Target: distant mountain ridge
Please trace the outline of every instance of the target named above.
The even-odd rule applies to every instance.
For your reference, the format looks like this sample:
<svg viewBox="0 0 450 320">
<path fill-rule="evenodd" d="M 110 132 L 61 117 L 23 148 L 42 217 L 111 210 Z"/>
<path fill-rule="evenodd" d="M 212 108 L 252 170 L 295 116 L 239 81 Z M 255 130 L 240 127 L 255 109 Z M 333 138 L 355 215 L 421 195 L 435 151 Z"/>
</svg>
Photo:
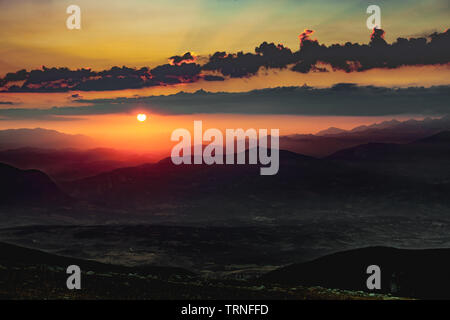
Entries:
<svg viewBox="0 0 450 320">
<path fill-rule="evenodd" d="M 450 182 L 450 131 L 444 131 L 428 137 L 420 139 L 410 143 L 402 144 L 376 143 L 371 143 L 359 145 L 351 148 L 341 150 L 327 157 L 326 159 L 343 164 L 366 168 L 368 170 L 383 172 L 392 175 L 401 175 L 419 178 L 429 180 L 435 183 L 439 181 L 446 183 Z"/>
<path fill-rule="evenodd" d="M 338 128 L 332 127 L 326 130 L 320 131 L 315 135 L 339 135 L 348 134 L 373 130 L 394 130 L 392 129 L 398 130 L 398 134 L 404 134 L 412 130 L 416 130 L 420 129 L 421 133 L 438 130 L 439 131 L 449 129 L 450 121 L 450 115 L 448 115 L 438 118 L 434 118 L 427 117 L 422 120 L 408 119 L 410 120 L 401 121 L 394 119 L 373 124 L 369 125 L 361 125 L 349 130 L 345 130 Z"/>
<path fill-rule="evenodd" d="M 450 130 L 450 114 L 439 118 L 433 119 L 428 117 L 423 120 L 415 120 L 413 119 L 404 121 L 392 120 L 374 124 L 367 126 L 360 126 L 350 130 L 345 130 L 332 127 L 326 130 L 321 131 L 316 134 L 298 134 L 280 137 L 280 148 L 298 153 L 319 157 L 326 157 L 340 150 L 363 144 L 372 143 L 409 143 L 438 133 L 444 131 Z"/>
<path fill-rule="evenodd" d="M 92 138 L 79 134 L 73 135 L 62 133 L 55 130 L 51 130 L 40 128 L 28 129 L 30 128 L 23 128 L 19 129 L 14 129 L 0 130 L 0 150 L 22 148 L 20 147 L 55 148 L 85 148 L 89 146 L 92 147 L 95 142 Z"/>
<path fill-rule="evenodd" d="M 440 118 L 426 118 L 422 120 L 416 120 L 412 119 L 404 121 L 392 120 L 356 127 L 350 130 L 346 130 L 334 127 L 323 130 L 315 134 L 296 134 L 284 136 L 280 136 L 280 149 L 288 150 L 297 153 L 315 157 L 326 157 L 342 149 L 373 142 L 380 143 L 408 143 L 443 131 L 450 130 L 450 115 L 446 115 Z M 83 135 L 70 135 L 47 129 L 37 128 L 33 129 L 16 129 L 0 130 L 0 151 L 5 151 L 9 149 L 31 148 L 62 149 L 73 148 L 86 150 L 94 148 L 96 143 L 94 139 Z"/>
<path fill-rule="evenodd" d="M 322 136 L 329 135 L 338 134 L 342 133 L 347 132 L 346 130 L 334 127 L 330 127 L 330 128 L 320 131 L 314 135 L 318 136 Z"/>
</svg>

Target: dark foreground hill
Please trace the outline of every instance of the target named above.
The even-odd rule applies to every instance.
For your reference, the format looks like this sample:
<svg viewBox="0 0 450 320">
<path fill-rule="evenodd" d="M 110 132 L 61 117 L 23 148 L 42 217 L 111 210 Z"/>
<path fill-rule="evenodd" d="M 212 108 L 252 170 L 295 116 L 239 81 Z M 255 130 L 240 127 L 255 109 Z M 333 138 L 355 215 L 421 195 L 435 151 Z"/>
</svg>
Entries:
<svg viewBox="0 0 450 320">
<path fill-rule="evenodd" d="M 331 254 L 307 263 L 291 265 L 271 272 L 262 277 L 262 281 L 292 285 L 319 286 L 351 290 L 359 290 L 368 291 L 366 282 L 369 275 L 365 273 L 369 265 L 378 265 L 381 270 L 381 288 L 378 292 L 418 298 L 433 299 L 450 299 L 450 293 L 448 289 L 450 285 L 450 249 L 405 250 L 386 247 L 370 247 Z"/>
<path fill-rule="evenodd" d="M 183 269 L 166 267 L 126 267 L 58 256 L 16 246 L 8 244 L 0 243 L 0 249 L 2 253 L 0 257 L 0 299 L 143 299 L 259 299 L 340 299 L 390 299 L 391 297 L 380 295 L 370 295 L 362 293 L 317 288 L 272 286 L 259 285 L 255 283 L 243 281 L 228 281 L 198 278 L 192 273 Z M 81 290 L 72 291 L 67 289 L 66 284 L 67 277 L 66 268 L 73 264 L 77 265 L 82 269 L 81 282 Z"/>
<path fill-rule="evenodd" d="M 181 268 L 171 267 L 159 267 L 151 266 L 129 267 L 117 265 L 106 264 L 94 261 L 56 255 L 5 243 L 0 243 L 0 252 L 2 253 L 0 257 L 0 265 L 11 267 L 24 267 L 46 265 L 62 268 L 66 268 L 70 265 L 78 265 L 82 270 L 95 272 L 97 273 L 108 272 L 127 273 L 134 272 L 145 275 L 146 274 L 157 276 L 161 278 L 168 278 L 175 275 L 188 277 L 195 275 L 191 272 Z"/>
<path fill-rule="evenodd" d="M 21 170 L 5 164 L 0 163 L 0 205 L 57 205 L 70 201 L 69 197 L 61 191 L 58 187 L 47 175 L 40 171 L 36 170 Z"/>
</svg>

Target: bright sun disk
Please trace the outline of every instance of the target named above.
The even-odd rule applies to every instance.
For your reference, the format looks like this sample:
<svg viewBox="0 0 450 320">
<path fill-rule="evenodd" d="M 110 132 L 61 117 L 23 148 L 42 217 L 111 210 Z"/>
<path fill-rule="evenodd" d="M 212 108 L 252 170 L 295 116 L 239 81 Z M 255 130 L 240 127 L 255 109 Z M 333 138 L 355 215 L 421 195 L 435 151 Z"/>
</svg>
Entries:
<svg viewBox="0 0 450 320">
<path fill-rule="evenodd" d="M 146 114 L 138 114 L 137 116 L 137 120 L 141 122 L 145 121 L 147 118 Z"/>
</svg>

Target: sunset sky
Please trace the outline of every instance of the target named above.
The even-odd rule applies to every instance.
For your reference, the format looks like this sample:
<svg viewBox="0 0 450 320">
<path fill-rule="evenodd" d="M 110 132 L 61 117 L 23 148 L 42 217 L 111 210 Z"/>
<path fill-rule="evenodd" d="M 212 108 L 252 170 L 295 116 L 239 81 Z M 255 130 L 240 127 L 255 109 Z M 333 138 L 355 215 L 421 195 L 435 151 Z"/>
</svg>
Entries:
<svg viewBox="0 0 450 320">
<path fill-rule="evenodd" d="M 97 138 L 100 144 L 114 147 L 152 150 L 167 147 L 172 130 L 179 127 L 191 128 L 193 120 L 203 120 L 207 127 L 228 128 L 280 128 L 280 134 L 313 133 L 331 126 L 347 129 L 388 119 L 420 118 L 445 114 L 439 103 L 444 100 L 448 89 L 436 100 L 426 92 L 416 93 L 415 101 L 421 101 L 418 95 L 433 99 L 433 107 L 417 106 L 398 112 L 361 112 L 359 106 L 365 104 L 365 97 L 358 94 L 359 103 L 343 114 L 321 104 L 316 107 L 329 111 L 280 110 L 277 106 L 288 103 L 280 99 L 261 112 L 231 107 L 216 99 L 205 97 L 198 93 L 190 96 L 192 108 L 174 111 L 165 100 L 151 101 L 144 97 L 175 94 L 179 92 L 194 93 L 200 89 L 210 92 L 245 92 L 257 89 L 305 85 L 324 90 L 340 83 L 391 88 L 450 86 L 450 70 L 448 52 L 448 33 L 450 13 L 448 0 L 412 1 L 304 0 L 193 0 L 189 1 L 167 0 L 90 1 L 86 0 L 0 0 L 0 77 L 5 79 L 0 97 L 0 129 L 42 127 L 69 133 L 81 133 Z M 368 62 L 354 63 L 360 70 L 353 70 L 353 63 L 340 70 L 340 61 L 332 61 L 335 52 L 325 55 L 304 70 L 304 62 L 314 56 L 313 49 L 322 54 L 315 40 L 321 45 L 340 44 L 342 53 L 346 42 L 369 45 L 372 31 L 367 28 L 367 6 L 375 3 L 381 7 L 381 27 L 386 33 L 380 36 L 391 46 L 398 38 L 424 38 L 430 42 L 434 33 L 441 34 L 441 39 L 425 49 L 415 41 L 406 55 L 393 46 L 388 52 L 400 52 L 397 60 L 388 61 L 389 68 Z M 96 72 L 107 71 L 116 66 L 132 68 L 119 75 L 91 74 L 76 82 L 71 73 L 51 82 L 32 80 L 31 70 L 43 70 L 42 65 L 48 68 L 89 69 Z M 294 53 L 274 59 L 283 66 L 257 65 L 256 72 L 249 71 L 264 53 L 254 52 L 263 42 L 281 44 Z M 221 58 L 214 62 L 211 56 L 218 51 L 226 52 L 225 57 L 238 52 L 251 53 L 248 68 L 237 58 L 231 62 L 239 66 L 241 74 L 227 64 L 223 67 Z M 81 7 L 81 30 L 66 29 L 66 8 L 73 3 Z M 293 54 L 300 49 L 299 35 L 307 29 L 314 31 L 307 39 L 312 49 L 307 53 Z M 13 73 L 26 68 L 25 78 L 18 81 L 7 80 L 7 73 Z M 206 98 L 212 100 L 212 109 L 205 112 L 195 106 L 197 99 L 201 105 Z M 194 58 L 178 65 L 172 56 L 181 57 L 188 51 Z M 147 113 L 148 119 L 142 123 L 136 120 L 137 113 Z M 299 104 L 314 104 L 315 100 L 299 97 Z M 384 50 L 374 41 L 367 50 Z M 39 79 L 43 79 L 52 72 L 44 70 Z M 329 65 L 320 61 L 325 57 L 330 60 Z M 135 99 L 117 102 L 120 97 Z M 409 53 L 418 57 L 407 61 Z M 355 49 L 347 60 L 360 52 Z M 375 60 L 381 54 L 371 51 Z M 239 104 L 237 97 L 232 103 Z M 144 67 L 149 69 L 134 72 Z"/>
<path fill-rule="evenodd" d="M 16 71 L 22 68 L 38 68 L 42 65 L 51 66 L 67 66 L 73 68 L 87 66 L 97 69 L 126 65 L 132 67 L 153 65 L 165 62 L 168 57 L 189 51 L 205 55 L 218 51 L 249 51 L 264 41 L 281 43 L 293 49 L 298 47 L 298 34 L 307 28 L 315 30 L 315 36 L 323 43 L 368 42 L 369 31 L 366 26 L 366 9 L 369 4 L 378 4 L 382 11 L 382 28 L 387 31 L 386 40 L 390 42 L 401 36 L 415 36 L 448 29 L 449 15 L 448 0 L 371 1 L 355 0 L 336 1 L 332 0 L 192 0 L 188 2 L 179 0 L 100 0 L 96 1 L 84 0 L 18 0 L 12 1 L 0 0 L 1 46 L 0 57 L 0 73 Z M 82 15 L 82 29 L 78 31 L 67 30 L 65 23 L 67 18 L 66 9 L 71 4 L 80 5 Z"/>
</svg>

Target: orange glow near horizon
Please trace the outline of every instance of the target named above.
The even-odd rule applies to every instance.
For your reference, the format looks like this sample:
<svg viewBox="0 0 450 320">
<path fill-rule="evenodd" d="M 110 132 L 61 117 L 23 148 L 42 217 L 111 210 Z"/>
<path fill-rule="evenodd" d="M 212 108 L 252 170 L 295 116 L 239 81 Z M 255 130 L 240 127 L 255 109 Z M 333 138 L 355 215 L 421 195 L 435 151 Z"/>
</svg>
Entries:
<svg viewBox="0 0 450 320">
<path fill-rule="evenodd" d="M 418 116 L 384 117 L 350 117 L 328 116 L 303 116 L 281 115 L 243 115 L 221 114 L 171 115 L 172 116 L 154 114 L 141 125 L 136 126 L 136 113 L 124 115 L 101 115 L 85 117 L 78 121 L 41 121 L 37 126 L 35 122 L 27 121 L 13 121 L 8 127 L 26 127 L 30 128 L 39 127 L 50 129 L 69 134 L 84 134 L 94 139 L 93 143 L 85 148 L 105 147 L 131 151 L 141 153 L 151 153 L 159 155 L 167 154 L 176 143 L 170 140 L 173 130 L 180 128 L 185 128 L 193 134 L 193 121 L 202 119 L 203 125 L 203 132 L 209 128 L 216 128 L 224 132 L 227 128 L 232 129 L 240 128 L 245 129 L 280 129 L 280 135 L 303 134 L 315 133 L 333 126 L 345 129 L 351 129 L 360 125 L 367 125 L 391 119 L 404 120 L 413 118 L 418 119 L 424 119 Z M 0 121 L 0 130 L 4 128 Z"/>
<path fill-rule="evenodd" d="M 3 119 L 0 123 L 0 129 L 23 128 L 42 128 L 51 129 L 70 134 L 82 134 L 94 138 L 96 143 L 88 147 L 108 147 L 146 152 L 166 152 L 175 144 L 169 140 L 172 131 L 178 128 L 192 130 L 193 120 L 203 120 L 204 130 L 208 128 L 216 128 L 223 130 L 230 128 L 280 129 L 280 135 L 315 133 L 333 126 L 345 129 L 351 129 L 355 127 L 393 119 L 402 120 L 413 118 L 420 119 L 424 117 L 411 115 L 384 117 L 360 117 L 269 115 L 219 114 L 162 115 L 154 112 L 137 126 L 137 114 L 144 114 L 149 111 L 138 105 L 128 113 L 81 116 L 75 116 L 71 119 L 52 120 L 38 119 L 11 120 Z M 252 90 L 285 86 L 301 86 L 305 84 L 319 88 L 328 87 L 340 82 L 355 83 L 359 85 L 370 85 L 392 87 L 450 85 L 450 66 L 427 66 L 425 67 L 404 67 L 396 69 L 379 69 L 353 73 L 336 72 L 301 74 L 288 70 L 261 70 L 257 76 L 243 79 L 229 79 L 225 81 L 215 82 L 202 81 L 179 85 L 114 91 L 94 92 L 34 93 L 0 93 L 0 101 L 9 101 L 14 104 L 0 105 L 1 109 L 18 108 L 31 108 L 46 109 L 55 106 L 87 106 L 89 102 L 78 102 L 74 99 L 112 99 L 120 97 L 139 97 L 175 94 L 181 91 L 194 92 L 201 89 L 212 92 L 243 92 Z"/>
</svg>

